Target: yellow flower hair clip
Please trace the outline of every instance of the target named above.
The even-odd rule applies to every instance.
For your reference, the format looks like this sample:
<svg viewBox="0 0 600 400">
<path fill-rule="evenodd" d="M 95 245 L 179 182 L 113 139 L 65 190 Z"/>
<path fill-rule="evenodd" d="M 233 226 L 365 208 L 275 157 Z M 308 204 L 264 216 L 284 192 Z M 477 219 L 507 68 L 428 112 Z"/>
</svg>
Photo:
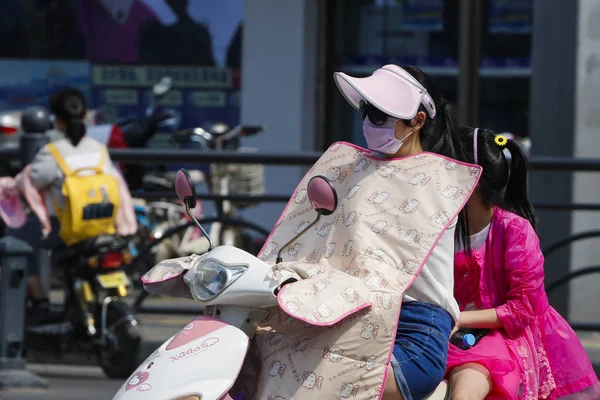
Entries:
<svg viewBox="0 0 600 400">
<path fill-rule="evenodd" d="M 508 140 L 505 136 L 501 135 L 496 135 L 494 139 L 494 141 L 498 146 L 502 147 L 506 145 L 508 141 Z"/>
</svg>

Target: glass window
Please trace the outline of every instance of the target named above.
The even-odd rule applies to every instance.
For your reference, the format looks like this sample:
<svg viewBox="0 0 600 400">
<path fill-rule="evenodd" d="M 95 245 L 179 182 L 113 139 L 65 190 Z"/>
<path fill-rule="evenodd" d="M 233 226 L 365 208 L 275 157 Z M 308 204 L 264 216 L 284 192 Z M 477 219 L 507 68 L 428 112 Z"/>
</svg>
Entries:
<svg viewBox="0 0 600 400">
<path fill-rule="evenodd" d="M 457 103 L 459 33 L 460 21 L 458 0 L 338 0 L 331 3 L 340 16 L 336 20 L 332 54 L 338 54 L 333 68 L 358 76 L 367 76 L 375 69 L 387 63 L 402 65 L 416 65 L 432 77 L 439 91 L 451 102 Z M 532 0 L 486 0 L 483 11 L 481 60 L 480 113 L 481 124 L 500 131 L 508 130 L 518 134 L 525 132 L 527 122 L 526 111 L 529 100 L 529 69 Z M 336 91 L 330 97 L 333 103 L 332 110 L 335 117 L 330 118 L 329 141 L 346 140 L 365 145 L 361 132 L 361 123 L 357 115 Z M 333 85 L 331 90 L 338 91 Z"/>
<path fill-rule="evenodd" d="M 484 12 L 484 18 L 481 55 L 482 55 L 480 93 L 481 98 L 480 123 L 500 132 L 511 132 L 519 136 L 528 136 L 528 111 L 530 95 L 530 72 L 532 10 L 533 4 L 532 0 L 488 0 Z"/>
</svg>

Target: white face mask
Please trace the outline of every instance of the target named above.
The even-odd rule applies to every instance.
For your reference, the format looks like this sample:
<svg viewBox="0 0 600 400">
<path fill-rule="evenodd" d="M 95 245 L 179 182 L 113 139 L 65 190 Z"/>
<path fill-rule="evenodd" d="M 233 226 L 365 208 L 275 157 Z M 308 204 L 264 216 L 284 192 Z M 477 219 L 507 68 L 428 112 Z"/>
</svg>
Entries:
<svg viewBox="0 0 600 400">
<path fill-rule="evenodd" d="M 367 116 L 363 122 L 363 134 L 367 142 L 367 147 L 371 150 L 387 154 L 393 154 L 397 153 L 403 144 L 404 140 L 411 135 L 415 131 L 412 131 L 402 140 L 397 139 L 394 134 L 395 130 L 395 126 L 398 119 L 388 117 L 388 120 L 382 125 L 373 125 L 369 120 Z"/>
</svg>

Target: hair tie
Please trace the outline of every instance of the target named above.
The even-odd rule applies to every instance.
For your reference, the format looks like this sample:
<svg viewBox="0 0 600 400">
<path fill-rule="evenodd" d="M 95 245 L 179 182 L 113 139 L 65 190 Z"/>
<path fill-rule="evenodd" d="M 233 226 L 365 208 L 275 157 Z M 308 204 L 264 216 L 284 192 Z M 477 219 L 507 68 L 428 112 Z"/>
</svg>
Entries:
<svg viewBox="0 0 600 400">
<path fill-rule="evenodd" d="M 502 152 L 503 152 L 504 157 L 507 164 L 507 186 L 510 179 L 511 171 L 512 156 L 508 148 L 504 148 Z"/>
<path fill-rule="evenodd" d="M 494 141 L 498 146 L 503 147 L 507 144 L 508 140 L 505 136 L 501 135 L 496 135 L 494 139 Z"/>
<path fill-rule="evenodd" d="M 504 149 L 502 151 L 504 157 L 507 164 L 508 173 L 507 180 L 507 186 L 510 179 L 511 168 L 512 156 L 509 149 L 505 147 L 508 142 L 508 139 L 503 135 L 499 134 L 495 136 L 494 140 L 495 144 Z"/>
<path fill-rule="evenodd" d="M 474 131 L 473 136 L 474 160 L 475 164 L 478 164 L 478 145 L 477 147 L 478 129 L 480 128 L 475 128 Z"/>
</svg>

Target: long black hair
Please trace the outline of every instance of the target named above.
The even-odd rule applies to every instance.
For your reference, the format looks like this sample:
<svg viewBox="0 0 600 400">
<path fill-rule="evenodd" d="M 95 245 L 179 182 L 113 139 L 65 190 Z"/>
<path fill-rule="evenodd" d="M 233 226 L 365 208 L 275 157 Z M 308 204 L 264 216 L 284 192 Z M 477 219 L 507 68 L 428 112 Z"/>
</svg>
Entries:
<svg viewBox="0 0 600 400">
<path fill-rule="evenodd" d="M 423 150 L 442 155 L 457 160 L 466 161 L 468 156 L 465 152 L 463 144 L 458 135 L 458 130 L 457 113 L 456 108 L 439 93 L 433 81 L 427 74 L 417 67 L 411 66 L 402 66 L 402 68 L 411 75 L 425 88 L 435 104 L 436 108 L 436 114 L 435 118 L 431 119 L 422 103 L 417 111 L 424 111 L 427 117 L 420 132 L 419 137 Z M 466 249 L 470 249 L 468 234 L 468 221 L 467 208 L 465 207 L 460 211 L 457 223 L 456 236 Z M 402 120 L 408 127 L 413 125 L 411 120 Z M 471 161 L 473 154 L 471 149 Z"/>
<path fill-rule="evenodd" d="M 65 122 L 66 126 L 66 136 L 74 146 L 77 146 L 86 133 L 86 127 L 83 120 L 87 110 L 85 96 L 80 90 L 73 88 L 59 90 L 53 93 L 50 98 L 50 109 L 54 116 Z"/>
<path fill-rule="evenodd" d="M 534 209 L 529 200 L 527 190 L 527 179 L 529 167 L 529 162 L 519 144 L 512 140 L 507 139 L 505 145 L 499 145 L 497 141 L 502 143 L 505 139 L 500 138 L 494 131 L 479 128 L 477 136 L 477 164 L 481 166 L 483 171 L 478 185 L 483 201 L 487 207 L 497 206 L 501 208 L 514 213 L 528 220 L 535 230 L 537 223 L 537 217 Z M 474 127 L 458 127 L 457 137 L 460 142 L 461 152 L 465 157 L 461 161 L 475 163 L 474 154 Z M 465 209 L 459 218 L 459 222 L 456 233 L 456 239 L 468 250 L 470 242 L 468 228 L 468 217 Z M 510 165 L 504 153 L 505 148 L 510 152 Z"/>
<path fill-rule="evenodd" d="M 418 111 L 424 111 L 427 117 L 419 135 L 420 140 L 423 150 L 442 155 L 455 159 L 460 159 L 465 156 L 461 152 L 456 140 L 457 118 L 457 112 L 454 106 L 445 99 L 437 90 L 434 83 L 430 77 L 419 68 L 412 66 L 402 66 L 400 67 L 414 77 L 428 92 L 436 106 L 436 115 L 434 119 L 430 118 L 425 107 L 421 104 Z M 412 121 L 408 120 L 402 120 L 408 127 L 412 126 Z"/>
</svg>

